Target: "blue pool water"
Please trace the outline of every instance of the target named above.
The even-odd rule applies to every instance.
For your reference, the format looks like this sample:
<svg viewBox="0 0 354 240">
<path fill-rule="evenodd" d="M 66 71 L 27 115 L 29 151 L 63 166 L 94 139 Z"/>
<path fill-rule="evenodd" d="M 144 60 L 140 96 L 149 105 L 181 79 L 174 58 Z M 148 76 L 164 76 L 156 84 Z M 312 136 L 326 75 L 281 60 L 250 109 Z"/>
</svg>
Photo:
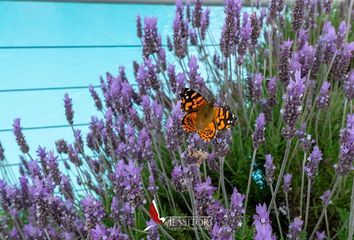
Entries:
<svg viewBox="0 0 354 240">
<path fill-rule="evenodd" d="M 171 34 L 174 11 L 174 6 L 168 5 L 142 5 L 108 4 L 12 2 L 11 2 L 0 2 L 0 46 L 19 46 L 86 45 L 120 45 L 139 44 L 140 40 L 136 36 L 135 21 L 136 15 L 158 17 L 159 30 L 164 39 L 167 34 Z M 7 89 L 79 86 L 97 85 L 99 81 L 99 76 L 109 72 L 116 74 L 120 65 L 126 65 L 128 77 L 132 79 L 132 60 L 141 61 L 140 48 L 120 48 L 70 49 L 62 48 L 60 49 L 0 49 L 0 90 Z M 64 114 L 63 99 L 64 92 L 68 92 L 73 99 L 75 114 L 75 123 L 88 123 L 91 115 L 96 114 L 90 95 L 86 89 L 70 90 L 18 92 L 0 92 L 0 129 L 10 129 L 14 118 L 21 117 L 23 127 L 31 127 L 67 124 Z M 45 146 L 49 149 L 53 149 L 55 140 L 62 138 L 72 141 L 72 134 L 70 128 L 59 128 L 55 129 L 29 130 L 24 132 L 31 149 L 31 154 L 35 156 L 35 151 L 38 145 Z M 0 131 L 0 140 L 3 144 L 8 162 L 15 163 L 19 162 L 19 151 L 12 132 Z M 223 7 L 211 7 L 211 30 L 219 38 L 219 34 L 223 21 Z M 81 127 L 84 133 L 87 127 Z"/>
</svg>

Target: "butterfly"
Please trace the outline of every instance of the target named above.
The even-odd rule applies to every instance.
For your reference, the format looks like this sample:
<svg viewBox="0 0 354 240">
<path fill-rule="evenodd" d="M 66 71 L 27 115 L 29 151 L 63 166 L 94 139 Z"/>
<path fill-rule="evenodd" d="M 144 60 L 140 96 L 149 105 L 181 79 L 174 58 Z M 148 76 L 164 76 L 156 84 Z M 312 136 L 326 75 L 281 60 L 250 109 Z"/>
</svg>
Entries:
<svg viewBox="0 0 354 240">
<path fill-rule="evenodd" d="M 229 107 L 214 106 L 213 103 L 208 102 L 202 95 L 195 91 L 186 87 L 180 95 L 181 99 L 181 104 L 182 110 L 186 113 L 182 119 L 182 126 L 185 131 L 190 132 L 197 132 L 198 134 L 203 140 L 208 141 L 212 140 L 215 136 L 217 131 L 220 131 L 229 128 L 235 124 L 237 119 L 235 115 L 231 113 Z"/>
</svg>

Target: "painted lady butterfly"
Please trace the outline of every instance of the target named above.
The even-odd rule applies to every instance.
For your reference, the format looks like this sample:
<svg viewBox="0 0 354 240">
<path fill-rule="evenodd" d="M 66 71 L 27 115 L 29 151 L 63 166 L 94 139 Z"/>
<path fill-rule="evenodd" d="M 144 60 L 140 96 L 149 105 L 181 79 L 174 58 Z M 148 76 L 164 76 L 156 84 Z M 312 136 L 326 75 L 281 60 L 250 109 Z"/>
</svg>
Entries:
<svg viewBox="0 0 354 240">
<path fill-rule="evenodd" d="M 182 110 L 186 112 L 186 113 L 182 119 L 182 126 L 186 132 L 197 132 L 198 134 L 203 140 L 208 141 L 212 140 L 215 136 L 217 131 L 220 131 L 229 128 L 234 125 L 237 119 L 235 115 L 231 113 L 229 107 L 225 107 L 213 106 L 213 104 L 208 102 L 202 95 L 191 89 L 185 88 L 183 92 L 180 94 L 182 105 L 181 103 Z"/>
</svg>

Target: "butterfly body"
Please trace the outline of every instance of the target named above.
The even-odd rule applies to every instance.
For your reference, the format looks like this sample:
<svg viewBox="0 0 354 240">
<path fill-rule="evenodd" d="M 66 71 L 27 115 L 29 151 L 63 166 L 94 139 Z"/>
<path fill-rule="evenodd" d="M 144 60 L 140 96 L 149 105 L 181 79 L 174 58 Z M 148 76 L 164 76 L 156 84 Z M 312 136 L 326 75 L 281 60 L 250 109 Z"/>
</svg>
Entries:
<svg viewBox="0 0 354 240">
<path fill-rule="evenodd" d="M 201 107 L 197 114 L 197 116 L 195 126 L 198 132 L 206 128 L 211 121 L 213 121 L 214 117 L 214 109 L 212 105 L 208 103 L 206 103 L 205 106 Z"/>
<path fill-rule="evenodd" d="M 181 94 L 182 110 L 186 112 L 182 120 L 182 127 L 188 132 L 197 132 L 200 137 L 205 141 L 209 141 L 215 137 L 217 131 L 221 131 L 234 125 L 236 121 L 236 116 L 230 112 L 228 107 L 217 107 L 213 105 L 213 103 L 208 102 L 205 98 L 198 93 L 191 89 L 186 88 Z"/>
</svg>

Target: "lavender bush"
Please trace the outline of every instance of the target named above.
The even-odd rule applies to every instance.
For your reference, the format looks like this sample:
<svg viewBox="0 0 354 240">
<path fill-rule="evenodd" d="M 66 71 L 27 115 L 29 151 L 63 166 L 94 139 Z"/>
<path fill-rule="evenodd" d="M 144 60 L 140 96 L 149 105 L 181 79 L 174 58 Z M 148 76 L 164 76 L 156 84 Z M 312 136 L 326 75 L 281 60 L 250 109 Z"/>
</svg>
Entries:
<svg viewBox="0 0 354 240">
<path fill-rule="evenodd" d="M 221 36 L 216 36 L 209 29 L 211 11 L 199 0 L 183 4 L 182 0 L 177 0 L 175 16 L 171 21 L 172 36 L 160 36 L 156 17 L 137 18 L 137 37 L 142 41 L 142 54 L 133 65 L 135 79 L 127 79 L 125 67 L 120 67 L 117 74 L 108 73 L 100 79 L 100 89 L 88 87 L 98 114 L 92 117 L 85 137 L 75 125 L 75 100 L 64 94 L 64 112 L 74 137 L 73 143 L 61 138 L 56 143 L 55 152 L 39 146 L 37 150 L 30 148 L 22 131 L 20 118 L 14 120 L 13 131 L 21 153 L 20 179 L 15 180 L 5 167 L 1 166 L 0 193 L 0 239 L 248 239 L 352 239 L 354 224 L 354 116 L 353 112 L 354 82 L 353 58 L 354 48 L 352 27 L 353 1 L 342 1 L 337 5 L 331 1 L 297 0 L 293 6 L 285 5 L 282 0 L 269 0 L 269 6 L 260 6 L 258 1 L 249 9 L 244 8 L 240 0 L 225 0 L 225 15 Z M 183 114 L 179 95 L 185 87 L 192 88 L 217 105 L 228 106 L 238 117 L 236 127 L 218 132 L 212 141 L 205 142 L 195 134 L 186 133 L 180 125 Z M 203 228 L 171 230 L 151 220 L 147 208 L 154 198 L 157 202 L 161 216 L 213 216 L 211 229 Z M 6 161 L 4 149 L 0 143 L 0 164 Z"/>
</svg>

